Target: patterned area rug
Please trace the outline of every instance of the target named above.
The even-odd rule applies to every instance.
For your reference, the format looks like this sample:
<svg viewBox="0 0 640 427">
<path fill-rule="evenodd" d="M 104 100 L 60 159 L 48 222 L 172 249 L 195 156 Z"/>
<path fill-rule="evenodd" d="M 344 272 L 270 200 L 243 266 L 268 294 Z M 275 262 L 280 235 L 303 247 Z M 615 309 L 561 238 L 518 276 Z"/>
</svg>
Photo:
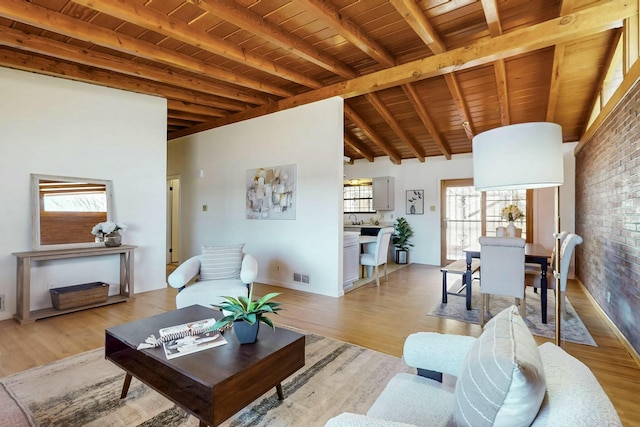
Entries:
<svg viewBox="0 0 640 427">
<path fill-rule="evenodd" d="M 547 297 L 547 324 L 542 324 L 541 319 L 540 293 L 534 293 L 531 287 L 526 288 L 526 323 L 533 334 L 548 338 L 555 339 L 555 295 L 553 291 L 549 291 Z M 452 319 L 470 323 L 480 324 L 480 292 L 479 285 L 474 280 L 472 292 L 472 310 L 466 310 L 466 299 L 462 296 L 448 296 L 448 304 L 437 303 L 429 310 L 428 315 Z M 561 323 L 562 332 L 561 336 L 563 340 L 597 347 L 597 345 L 568 299 L 566 297 L 566 317 Z M 514 304 L 514 298 L 491 295 L 490 300 L 490 306 L 488 312 L 485 316 L 485 321 L 509 306 Z"/>
<path fill-rule="evenodd" d="M 126 398 L 119 398 L 125 372 L 104 358 L 104 349 L 100 348 L 50 364 L 18 373 L 0 380 L 31 410 L 41 427 L 56 426 L 66 427 L 83 426 L 107 427 L 124 426 L 164 427 L 181 426 L 198 426 L 198 420 L 134 378 Z M 328 419 L 345 411 L 365 413 L 394 374 L 411 371 L 401 359 L 353 345 L 314 335 L 306 335 L 306 365 L 283 383 L 285 401 L 279 401 L 274 389 L 266 393 L 222 425 L 226 427 L 237 426 L 322 426 Z"/>
</svg>

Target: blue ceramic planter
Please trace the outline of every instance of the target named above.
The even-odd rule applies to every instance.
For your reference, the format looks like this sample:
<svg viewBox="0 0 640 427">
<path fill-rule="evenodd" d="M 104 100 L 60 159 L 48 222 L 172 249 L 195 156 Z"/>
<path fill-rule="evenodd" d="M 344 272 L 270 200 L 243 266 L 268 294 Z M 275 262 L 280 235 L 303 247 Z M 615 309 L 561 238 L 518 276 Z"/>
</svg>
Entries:
<svg viewBox="0 0 640 427">
<path fill-rule="evenodd" d="M 243 321 L 235 321 L 233 327 L 235 334 L 240 344 L 250 344 L 256 341 L 259 328 L 259 322 L 256 321 L 253 325 Z"/>
</svg>

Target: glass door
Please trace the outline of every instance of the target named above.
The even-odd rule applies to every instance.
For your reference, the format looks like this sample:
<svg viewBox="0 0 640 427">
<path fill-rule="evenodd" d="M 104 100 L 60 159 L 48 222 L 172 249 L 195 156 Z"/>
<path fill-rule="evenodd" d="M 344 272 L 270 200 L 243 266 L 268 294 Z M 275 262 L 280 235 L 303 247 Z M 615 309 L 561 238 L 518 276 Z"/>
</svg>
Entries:
<svg viewBox="0 0 640 427">
<path fill-rule="evenodd" d="M 442 180 L 441 185 L 441 261 L 443 266 L 458 259 L 464 258 L 463 250 L 474 242 L 477 242 L 483 231 L 482 193 L 475 191 L 472 179 L 460 179 L 456 180 Z"/>
<path fill-rule="evenodd" d="M 515 204 L 525 213 L 525 217 L 515 223 L 516 227 L 523 229 L 521 236 L 529 242 L 532 235 L 532 190 L 515 190 L 478 192 L 474 188 L 472 179 L 441 180 L 441 265 L 446 265 L 456 260 L 464 258 L 464 249 L 469 246 L 478 242 L 479 236 L 490 236 L 496 234 L 496 227 L 507 225 L 506 221 L 501 216 L 502 209 L 511 204 Z"/>
</svg>

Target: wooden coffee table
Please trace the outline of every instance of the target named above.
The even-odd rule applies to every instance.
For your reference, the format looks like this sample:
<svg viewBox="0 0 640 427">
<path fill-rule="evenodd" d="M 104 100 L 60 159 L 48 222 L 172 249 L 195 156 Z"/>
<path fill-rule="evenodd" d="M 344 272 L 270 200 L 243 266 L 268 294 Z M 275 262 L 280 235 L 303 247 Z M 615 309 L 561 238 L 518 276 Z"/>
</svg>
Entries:
<svg viewBox="0 0 640 427">
<path fill-rule="evenodd" d="M 153 333 L 157 338 L 159 329 L 192 321 L 221 316 L 219 311 L 200 306 L 191 306 L 148 318 L 106 329 L 105 357 L 126 371 L 126 375 L 121 398 L 126 397 L 131 378 L 135 377 L 199 419 L 201 426 L 217 426 L 275 386 L 279 399 L 284 399 L 281 382 L 302 367 L 305 362 L 305 338 L 303 334 L 280 328 L 274 331 L 262 324 L 256 343 L 240 345 L 232 330 L 224 333 L 228 343 L 221 346 L 176 358 L 167 361 L 162 348 L 137 350 L 137 346 Z"/>
</svg>

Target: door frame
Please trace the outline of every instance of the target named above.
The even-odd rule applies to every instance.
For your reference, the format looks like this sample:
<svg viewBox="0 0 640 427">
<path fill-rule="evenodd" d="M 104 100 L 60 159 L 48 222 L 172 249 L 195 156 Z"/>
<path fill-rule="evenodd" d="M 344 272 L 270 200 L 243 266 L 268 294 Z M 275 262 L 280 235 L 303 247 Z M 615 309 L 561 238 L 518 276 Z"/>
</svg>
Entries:
<svg viewBox="0 0 640 427">
<path fill-rule="evenodd" d="M 181 221 L 180 210 L 180 175 L 167 176 L 167 220 L 166 231 L 167 235 L 166 242 L 166 264 L 177 263 L 181 262 L 180 237 Z"/>
</svg>

